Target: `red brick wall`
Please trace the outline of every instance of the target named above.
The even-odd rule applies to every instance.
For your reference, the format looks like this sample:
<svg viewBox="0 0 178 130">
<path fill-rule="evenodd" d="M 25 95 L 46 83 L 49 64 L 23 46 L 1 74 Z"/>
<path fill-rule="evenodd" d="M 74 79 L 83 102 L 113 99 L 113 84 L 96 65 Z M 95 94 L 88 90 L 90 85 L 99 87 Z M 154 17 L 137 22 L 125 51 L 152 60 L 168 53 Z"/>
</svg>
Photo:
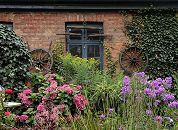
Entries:
<svg viewBox="0 0 178 130">
<path fill-rule="evenodd" d="M 76 21 L 94 21 L 103 22 L 104 24 L 104 33 L 107 34 L 111 35 L 113 37 L 106 38 L 105 42 L 106 42 L 109 47 L 111 47 L 111 52 L 114 59 L 118 58 L 118 54 L 123 44 L 127 42 L 127 39 L 123 31 L 124 29 L 124 18 L 125 18 L 121 13 L 117 11 L 118 12 L 0 12 L 0 21 L 11 22 L 13 22 L 13 28 L 16 33 L 20 36 L 23 37 L 24 41 L 28 42 L 31 48 L 40 48 L 38 47 L 47 48 L 49 45 L 50 41 L 54 41 L 58 39 L 65 41 L 65 36 L 58 36 L 55 34 L 60 33 L 64 33 L 65 31 L 65 22 Z"/>
</svg>

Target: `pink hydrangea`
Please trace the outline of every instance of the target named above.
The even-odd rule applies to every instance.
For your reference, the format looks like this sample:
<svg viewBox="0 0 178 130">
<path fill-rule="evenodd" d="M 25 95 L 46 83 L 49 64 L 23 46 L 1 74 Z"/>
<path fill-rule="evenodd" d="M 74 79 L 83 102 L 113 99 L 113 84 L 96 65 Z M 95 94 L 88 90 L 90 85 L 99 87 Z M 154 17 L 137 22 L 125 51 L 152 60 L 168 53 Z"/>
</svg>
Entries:
<svg viewBox="0 0 178 130">
<path fill-rule="evenodd" d="M 76 106 L 77 109 L 80 110 L 84 110 L 85 106 L 89 103 L 88 102 L 85 97 L 81 94 L 77 94 L 73 97 L 73 101 Z"/>
<path fill-rule="evenodd" d="M 57 82 L 55 80 L 51 80 L 50 83 L 50 87 L 55 88 L 57 87 Z"/>
<path fill-rule="evenodd" d="M 32 102 L 26 94 L 22 93 L 21 92 L 18 96 L 18 97 L 24 105 L 28 107 L 29 106 L 33 103 Z"/>
<path fill-rule="evenodd" d="M 20 115 L 15 115 L 15 117 L 14 117 L 17 122 L 18 120 L 22 122 L 26 121 L 29 117 L 27 116 L 29 115 L 24 115 L 18 116 Z"/>
<path fill-rule="evenodd" d="M 70 87 L 70 86 L 65 84 L 66 85 L 61 86 L 60 89 L 60 90 L 64 90 L 67 94 L 72 94 L 74 91 L 74 89 Z M 59 88 L 58 87 L 58 89 L 59 89 Z"/>
<path fill-rule="evenodd" d="M 28 95 L 33 91 L 31 89 L 27 89 L 23 91 L 23 94 Z"/>
<path fill-rule="evenodd" d="M 41 112 L 45 110 L 45 106 L 43 104 L 39 104 L 37 107 L 37 109 L 40 113 Z"/>
<path fill-rule="evenodd" d="M 82 89 L 82 86 L 81 85 L 77 85 L 76 88 L 78 90 Z"/>
</svg>

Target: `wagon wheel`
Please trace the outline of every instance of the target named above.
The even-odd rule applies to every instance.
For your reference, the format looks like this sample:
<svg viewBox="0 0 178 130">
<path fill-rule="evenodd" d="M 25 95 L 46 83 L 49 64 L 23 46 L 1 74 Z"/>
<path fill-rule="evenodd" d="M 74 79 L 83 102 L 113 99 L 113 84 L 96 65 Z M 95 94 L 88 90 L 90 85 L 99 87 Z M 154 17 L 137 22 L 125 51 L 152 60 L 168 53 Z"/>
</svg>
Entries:
<svg viewBox="0 0 178 130">
<path fill-rule="evenodd" d="M 135 72 L 144 71 L 146 68 L 148 64 L 148 58 L 146 54 L 138 48 L 136 47 L 131 47 L 126 49 L 120 53 L 120 58 L 119 60 L 121 68 L 126 72 L 126 73 L 131 74 Z"/>
<path fill-rule="evenodd" d="M 47 73 L 51 70 L 53 63 L 53 58 L 51 53 L 44 49 L 42 49 L 38 48 L 40 49 L 35 49 L 31 51 L 30 51 L 32 58 L 32 66 L 30 68 L 31 71 L 36 71 L 34 72 L 38 71 L 41 71 L 45 73 Z"/>
</svg>

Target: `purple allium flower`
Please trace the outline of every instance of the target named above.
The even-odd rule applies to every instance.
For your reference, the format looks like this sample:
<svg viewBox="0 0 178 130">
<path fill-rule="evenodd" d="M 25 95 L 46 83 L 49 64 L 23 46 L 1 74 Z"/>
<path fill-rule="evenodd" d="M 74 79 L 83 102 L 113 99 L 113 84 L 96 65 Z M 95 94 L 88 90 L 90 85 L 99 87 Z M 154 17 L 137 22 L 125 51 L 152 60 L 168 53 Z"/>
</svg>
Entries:
<svg viewBox="0 0 178 130">
<path fill-rule="evenodd" d="M 160 87 L 156 90 L 155 91 L 156 95 L 160 95 L 165 92 L 165 88 L 164 87 Z"/>
<path fill-rule="evenodd" d="M 151 116 L 153 113 L 151 110 L 146 110 L 146 115 Z"/>
<path fill-rule="evenodd" d="M 155 100 L 154 104 L 153 102 L 154 106 L 156 106 L 157 107 L 160 103 L 162 101 L 158 100 Z"/>
<path fill-rule="evenodd" d="M 134 75 L 138 80 L 141 84 L 146 85 L 148 82 L 149 77 L 144 73 L 146 72 L 138 72 L 134 73 Z"/>
<path fill-rule="evenodd" d="M 119 129 L 118 127 L 118 130 L 122 130 L 121 126 Z"/>
<path fill-rule="evenodd" d="M 163 83 L 163 79 L 162 78 L 158 78 L 155 80 L 159 83 L 157 84 L 162 84 Z"/>
<path fill-rule="evenodd" d="M 178 108 L 178 101 L 172 101 L 174 102 L 170 102 L 168 105 L 169 107 L 174 108 Z"/>
<path fill-rule="evenodd" d="M 156 96 L 155 90 L 154 92 L 153 90 L 149 88 L 145 88 L 144 90 L 144 94 L 148 95 L 149 97 L 153 98 L 157 97 Z"/>
<path fill-rule="evenodd" d="M 107 117 L 103 114 L 101 114 L 100 117 L 101 120 L 103 120 Z"/>
<path fill-rule="evenodd" d="M 160 86 L 160 85 L 159 81 L 155 80 L 154 80 L 150 83 L 150 87 L 154 89 L 158 89 Z"/>
<path fill-rule="evenodd" d="M 130 93 L 130 86 L 123 86 L 121 89 L 121 95 L 124 96 L 129 93 Z"/>
<path fill-rule="evenodd" d="M 171 100 L 174 100 L 175 98 L 174 94 L 166 94 L 164 95 L 163 96 L 163 100 L 166 104 L 167 103 Z"/>
<path fill-rule="evenodd" d="M 125 76 L 123 80 L 123 86 L 130 86 L 130 80 L 129 76 Z"/>
<path fill-rule="evenodd" d="M 134 75 L 138 77 L 142 77 L 142 79 L 145 75 L 145 72 L 135 72 Z"/>
<path fill-rule="evenodd" d="M 110 114 L 112 114 L 114 110 L 113 108 L 110 108 L 109 111 Z"/>
<path fill-rule="evenodd" d="M 161 116 L 157 116 L 154 118 L 155 122 L 160 123 L 161 123 L 163 122 L 163 118 Z"/>
<path fill-rule="evenodd" d="M 144 94 L 148 95 L 152 93 L 152 90 L 149 88 L 145 88 L 144 90 Z"/>
<path fill-rule="evenodd" d="M 151 91 L 153 92 L 149 95 L 148 96 L 152 98 L 156 98 L 156 94 L 155 91 Z"/>
<path fill-rule="evenodd" d="M 172 77 L 166 77 L 163 82 L 164 86 L 167 88 L 171 88 L 172 86 Z"/>
<path fill-rule="evenodd" d="M 125 76 L 123 80 L 123 87 L 121 89 L 121 95 L 124 96 L 129 93 L 130 93 L 131 88 L 130 85 L 130 78 L 127 76 Z"/>
</svg>

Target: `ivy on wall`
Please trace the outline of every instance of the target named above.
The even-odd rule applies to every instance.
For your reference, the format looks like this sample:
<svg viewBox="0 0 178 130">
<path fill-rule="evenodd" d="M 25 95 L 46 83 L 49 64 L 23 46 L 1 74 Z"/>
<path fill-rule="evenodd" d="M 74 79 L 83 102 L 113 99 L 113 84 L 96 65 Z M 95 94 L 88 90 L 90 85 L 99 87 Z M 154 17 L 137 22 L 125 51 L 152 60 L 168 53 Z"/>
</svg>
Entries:
<svg viewBox="0 0 178 130">
<path fill-rule="evenodd" d="M 133 16 L 132 22 L 126 23 L 126 27 L 127 33 L 132 43 L 141 48 L 148 55 L 149 61 L 147 72 L 154 77 L 158 77 L 159 76 L 163 77 L 172 75 L 174 71 L 178 70 L 178 22 L 176 18 L 176 14 L 177 13 L 172 10 L 143 10 L 136 12 Z"/>
<path fill-rule="evenodd" d="M 1 24 L 0 25 L 0 85 L 2 85 L 5 87 L 18 87 L 18 83 L 19 85 L 21 81 L 22 82 L 29 76 L 28 69 L 31 64 L 31 57 L 27 48 L 22 40 L 14 32 L 10 30 L 5 26 Z"/>
<path fill-rule="evenodd" d="M 114 77 L 116 73 L 117 62 L 119 61 L 113 61 L 111 55 L 110 49 L 105 45 L 104 44 L 104 49 L 106 64 L 106 70 L 107 74 L 111 76 L 112 77 Z"/>
</svg>

